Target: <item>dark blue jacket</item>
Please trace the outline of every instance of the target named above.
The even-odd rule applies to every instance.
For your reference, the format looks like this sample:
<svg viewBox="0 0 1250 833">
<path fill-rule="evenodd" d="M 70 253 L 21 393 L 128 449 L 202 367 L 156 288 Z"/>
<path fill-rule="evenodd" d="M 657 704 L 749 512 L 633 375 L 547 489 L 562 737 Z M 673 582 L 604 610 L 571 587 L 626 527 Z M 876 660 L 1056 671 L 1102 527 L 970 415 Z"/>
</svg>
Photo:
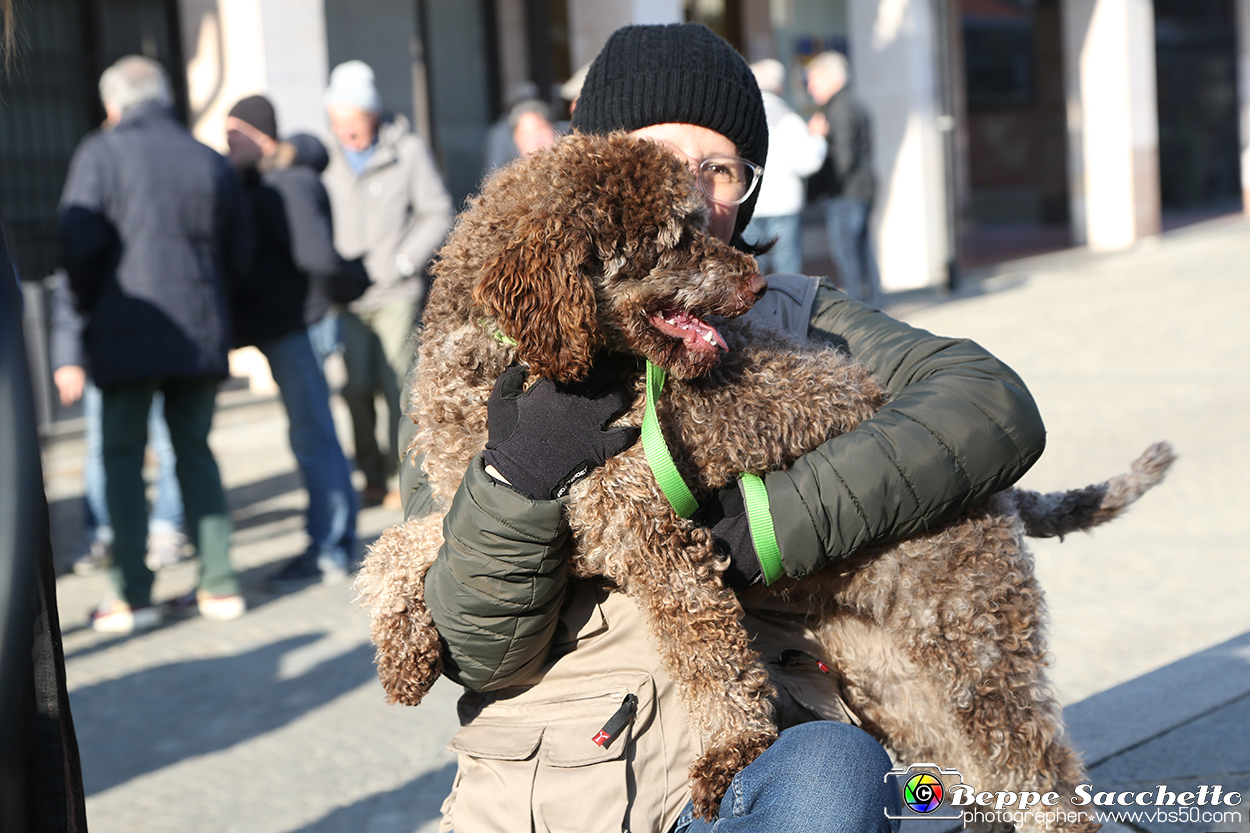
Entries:
<svg viewBox="0 0 1250 833">
<path fill-rule="evenodd" d="M 226 378 L 231 334 L 229 296 L 250 264 L 252 231 L 241 189 L 225 157 L 194 139 L 167 108 L 151 103 L 132 108 L 113 129 L 91 134 L 81 142 L 72 161 L 59 208 L 61 256 L 78 309 L 85 318 L 84 343 L 94 378 L 100 387 L 166 378 Z"/>
</svg>

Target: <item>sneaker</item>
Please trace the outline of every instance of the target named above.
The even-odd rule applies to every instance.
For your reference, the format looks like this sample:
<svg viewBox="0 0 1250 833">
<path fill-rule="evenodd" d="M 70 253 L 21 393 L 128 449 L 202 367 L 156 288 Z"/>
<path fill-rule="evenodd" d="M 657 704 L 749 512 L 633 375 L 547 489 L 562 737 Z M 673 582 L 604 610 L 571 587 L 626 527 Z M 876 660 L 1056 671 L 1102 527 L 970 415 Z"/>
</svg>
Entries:
<svg viewBox="0 0 1250 833">
<path fill-rule="evenodd" d="M 321 553 L 317 559 L 317 566 L 321 574 L 321 581 L 326 584 L 340 584 L 348 579 L 350 572 L 345 556 L 340 553 L 336 554 Z"/>
<path fill-rule="evenodd" d="M 90 575 L 112 565 L 112 543 L 94 539 L 90 545 L 87 551 L 73 562 L 72 567 L 73 572 L 79 575 Z"/>
<path fill-rule="evenodd" d="M 289 561 L 279 570 L 268 578 L 267 582 L 271 592 L 282 593 L 292 592 L 323 580 L 323 573 L 317 559 L 313 558 L 308 552 Z"/>
<path fill-rule="evenodd" d="M 118 600 L 106 600 L 90 614 L 90 624 L 92 629 L 98 632 L 121 634 L 129 634 L 153 629 L 161 624 L 163 617 L 161 609 L 151 604 L 133 608 L 125 602 Z"/>
<path fill-rule="evenodd" d="M 207 619 L 218 621 L 229 621 L 242 617 L 247 609 L 245 598 L 240 594 L 213 595 L 200 591 L 193 591 L 166 602 L 166 609 L 171 617 L 183 618 L 197 614 Z"/>
<path fill-rule="evenodd" d="M 149 535 L 149 545 L 145 560 L 147 567 L 154 572 L 164 567 L 171 566 L 187 559 L 187 540 L 185 534 L 178 532 L 174 532 L 167 534 Z"/>
<path fill-rule="evenodd" d="M 246 611 L 246 602 L 242 594 L 218 595 L 213 595 L 202 593 L 197 593 L 197 604 L 200 615 L 207 619 L 218 621 L 230 621 L 242 617 Z"/>
</svg>

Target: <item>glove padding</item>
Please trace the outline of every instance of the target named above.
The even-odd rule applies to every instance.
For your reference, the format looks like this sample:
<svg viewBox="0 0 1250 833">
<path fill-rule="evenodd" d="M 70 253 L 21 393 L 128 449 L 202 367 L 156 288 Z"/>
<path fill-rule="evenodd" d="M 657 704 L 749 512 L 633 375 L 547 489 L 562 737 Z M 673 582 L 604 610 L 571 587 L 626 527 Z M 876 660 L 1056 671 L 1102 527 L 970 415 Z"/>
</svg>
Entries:
<svg viewBox="0 0 1250 833">
<path fill-rule="evenodd" d="M 742 489 L 739 479 L 713 492 L 704 502 L 700 512 L 692 519 L 710 530 L 717 553 L 730 556 L 730 563 L 723 574 L 723 583 L 736 590 L 742 590 L 759 582 L 763 574 L 752 537 Z"/>
<path fill-rule="evenodd" d="M 600 361 L 583 382 L 567 386 L 542 377 L 526 390 L 527 369 L 517 364 L 507 368 L 497 381 L 487 406 L 489 439 L 484 454 L 484 463 L 494 467 L 516 490 L 535 500 L 546 500 L 563 496 L 571 485 L 610 458 L 628 449 L 638 440 L 640 429 L 630 426 L 604 430 L 604 426 L 629 407 L 633 396 L 622 382 L 617 366 Z"/>
</svg>

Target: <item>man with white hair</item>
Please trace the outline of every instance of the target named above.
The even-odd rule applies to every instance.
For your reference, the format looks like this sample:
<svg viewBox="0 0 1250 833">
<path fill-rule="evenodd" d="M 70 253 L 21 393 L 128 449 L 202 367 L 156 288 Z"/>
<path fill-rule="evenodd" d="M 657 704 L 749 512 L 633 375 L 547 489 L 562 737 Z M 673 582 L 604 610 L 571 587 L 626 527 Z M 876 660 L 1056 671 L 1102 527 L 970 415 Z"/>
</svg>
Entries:
<svg viewBox="0 0 1250 833">
<path fill-rule="evenodd" d="M 760 89 L 769 133 L 769 147 L 754 214 L 743 235 L 749 242 L 758 243 L 775 238 L 773 249 L 757 256 L 762 274 L 793 274 L 802 272 L 803 262 L 800 213 L 804 204 L 806 179 L 820 168 L 826 157 L 826 144 L 823 138 L 809 133 L 805 120 L 784 100 L 785 66 L 777 59 L 764 59 L 750 65 Z"/>
<path fill-rule="evenodd" d="M 449 231 L 453 215 L 451 200 L 425 142 L 411 132 L 402 114 L 384 114 L 372 69 L 364 61 L 351 60 L 334 67 L 323 97 L 333 137 L 327 146 L 331 159 L 322 176 L 333 211 L 335 248 L 348 260 L 361 257 L 373 284 L 341 317 L 347 381 L 341 391 L 352 418 L 356 464 L 367 480 L 362 502 L 367 506 L 385 502 L 398 506 L 398 492 L 388 489 L 388 479 L 398 467 L 398 433 L 401 416 L 400 389 L 415 358 L 410 334 L 424 303 L 426 265 Z M 389 408 L 388 447 L 384 452 L 377 443 L 375 397 L 383 393 Z"/>
<path fill-rule="evenodd" d="M 870 240 L 869 223 L 876 187 L 872 156 L 873 137 L 869 113 L 847 88 L 851 80 L 847 56 L 835 51 L 826 51 L 814 57 L 807 67 L 807 90 L 820 109 L 809 121 L 809 130 L 827 139 L 828 151 L 825 165 L 813 177 L 813 191 L 827 198 L 825 204 L 826 223 L 831 255 L 838 269 L 840 283 L 846 293 L 873 306 L 881 305 L 878 271 Z"/>
<path fill-rule="evenodd" d="M 251 249 L 246 207 L 237 181 L 225 157 L 194 139 L 172 112 L 169 79 L 160 64 L 143 56 L 127 56 L 106 69 L 98 85 L 109 126 L 84 138 L 72 161 L 58 211 L 61 254 L 77 308 L 86 320 L 83 339 L 90 370 L 102 393 L 102 435 L 107 503 L 114 530 L 112 575 L 116 591 L 92 615 L 91 627 L 99 631 L 127 633 L 157 626 L 164 614 L 152 601 L 153 572 L 144 564 L 148 520 L 142 471 L 149 411 L 155 392 L 161 391 L 185 508 L 186 529 L 200 559 L 200 577 L 193 603 L 206 618 L 231 619 L 242 615 L 246 606 L 229 555 L 231 520 L 217 465 L 208 442 L 218 382 L 227 377 L 230 340 L 229 294 L 247 269 Z"/>
</svg>

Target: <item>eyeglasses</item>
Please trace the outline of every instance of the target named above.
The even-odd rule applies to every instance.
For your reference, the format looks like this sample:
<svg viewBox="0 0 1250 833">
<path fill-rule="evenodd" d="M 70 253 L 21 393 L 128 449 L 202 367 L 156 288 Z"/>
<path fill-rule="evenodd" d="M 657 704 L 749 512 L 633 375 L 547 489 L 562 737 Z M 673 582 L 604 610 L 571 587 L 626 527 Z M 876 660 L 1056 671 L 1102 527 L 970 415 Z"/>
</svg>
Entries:
<svg viewBox="0 0 1250 833">
<path fill-rule="evenodd" d="M 728 156 L 717 156 L 698 159 L 689 156 L 676 146 L 668 142 L 661 142 L 671 151 L 697 165 L 696 176 L 701 189 L 708 198 L 718 203 L 729 205 L 740 205 L 754 192 L 764 172 L 763 167 L 740 157 Z"/>
<path fill-rule="evenodd" d="M 706 196 L 716 202 L 729 205 L 741 204 L 751 195 L 761 179 L 764 168 L 740 157 L 722 157 L 718 156 L 698 160 L 697 176 L 702 190 Z"/>
</svg>

